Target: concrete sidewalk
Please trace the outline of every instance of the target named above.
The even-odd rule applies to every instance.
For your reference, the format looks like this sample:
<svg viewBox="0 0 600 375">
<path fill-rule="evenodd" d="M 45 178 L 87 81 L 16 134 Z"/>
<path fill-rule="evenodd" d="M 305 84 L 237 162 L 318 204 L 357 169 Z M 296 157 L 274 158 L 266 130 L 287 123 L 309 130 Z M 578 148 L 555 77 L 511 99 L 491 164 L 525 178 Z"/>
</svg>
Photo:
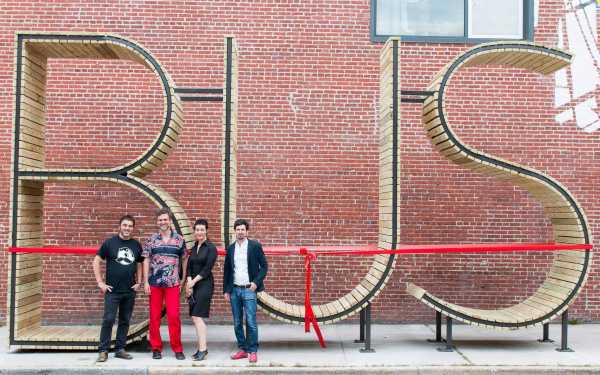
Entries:
<svg viewBox="0 0 600 375">
<path fill-rule="evenodd" d="M 305 334 L 301 325 L 261 324 L 259 328 L 260 339 L 259 362 L 250 366 L 247 360 L 233 361 L 228 357 L 235 349 L 232 326 L 209 326 L 209 355 L 205 362 L 192 362 L 190 356 L 195 350 L 195 332 L 192 326 L 183 326 L 183 339 L 187 360 L 177 362 L 166 341 L 162 360 L 151 360 L 151 353 L 131 350 L 134 360 L 128 361 L 109 357 L 109 361 L 103 364 L 95 364 L 96 352 L 35 352 L 31 351 L 9 352 L 7 344 L 7 327 L 0 327 L 0 374 L 195 374 L 199 373 L 212 374 L 235 373 L 253 374 L 306 373 L 357 374 L 366 373 L 393 374 L 486 374 L 490 373 L 547 374 L 600 374 L 600 325 L 575 325 L 569 327 L 569 346 L 575 351 L 571 353 L 555 351 L 560 345 L 560 325 L 550 325 L 550 336 L 556 343 L 538 343 L 542 328 L 505 332 L 497 332 L 470 326 L 454 325 L 454 337 L 456 348 L 454 352 L 439 352 L 435 349 L 441 345 L 425 341 L 434 336 L 435 325 L 374 325 L 372 329 L 374 353 L 359 353 L 362 344 L 353 343 L 358 335 L 358 325 L 328 325 L 321 327 L 328 346 L 325 350 L 319 346 L 314 333 Z M 167 341 L 168 333 L 163 329 L 163 340 Z"/>
</svg>

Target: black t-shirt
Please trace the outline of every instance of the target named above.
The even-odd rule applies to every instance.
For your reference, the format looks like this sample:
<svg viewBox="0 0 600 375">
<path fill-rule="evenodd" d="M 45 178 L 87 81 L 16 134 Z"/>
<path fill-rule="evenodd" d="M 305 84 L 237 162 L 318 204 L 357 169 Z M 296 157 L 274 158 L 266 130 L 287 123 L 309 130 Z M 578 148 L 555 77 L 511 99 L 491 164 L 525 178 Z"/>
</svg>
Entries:
<svg viewBox="0 0 600 375">
<path fill-rule="evenodd" d="M 106 240 L 98 250 L 97 255 L 107 262 L 106 267 L 106 284 L 112 287 L 112 292 L 127 292 L 131 291 L 131 286 L 135 285 L 135 276 L 137 268 L 137 263 L 143 262 L 142 252 L 142 248 L 139 242 L 134 239 L 123 240 L 117 235 Z"/>
</svg>

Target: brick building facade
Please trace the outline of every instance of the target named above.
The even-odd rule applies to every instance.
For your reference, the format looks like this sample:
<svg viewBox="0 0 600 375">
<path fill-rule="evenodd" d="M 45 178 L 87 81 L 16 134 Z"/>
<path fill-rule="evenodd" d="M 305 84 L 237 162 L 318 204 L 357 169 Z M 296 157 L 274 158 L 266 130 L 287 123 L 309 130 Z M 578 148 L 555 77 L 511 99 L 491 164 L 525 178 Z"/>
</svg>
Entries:
<svg viewBox="0 0 600 375">
<path fill-rule="evenodd" d="M 179 1 L 11 2 L 0 4 L 0 189 L 0 271 L 6 276 L 9 211 L 12 118 L 14 110 L 14 32 L 19 31 L 70 31 L 115 33 L 135 40 L 155 55 L 179 87 L 223 87 L 223 36 L 234 35 L 239 46 L 238 215 L 251 221 L 251 235 L 268 245 L 361 245 L 377 243 L 378 221 L 378 162 L 377 107 L 379 91 L 379 51 L 383 44 L 370 41 L 371 3 L 367 0 L 313 0 L 309 1 Z M 586 212 L 593 233 L 600 231 L 600 194 L 595 192 L 595 183 L 600 177 L 599 131 L 582 130 L 574 119 L 557 123 L 555 117 L 571 104 L 555 107 L 555 76 L 543 77 L 520 69 L 466 68 L 453 80 L 447 111 L 461 138 L 482 151 L 538 169 L 558 180 L 570 190 Z M 401 109 L 401 238 L 405 244 L 498 242 L 545 242 L 551 238 L 551 229 L 539 203 L 520 188 L 454 166 L 436 153 L 422 131 L 419 104 L 403 103 Z M 154 74 L 131 62 L 87 60 L 50 60 L 49 67 L 46 136 L 46 166 L 60 168 L 112 167 L 137 156 L 154 140 L 162 114 L 162 98 Z M 391 281 L 375 301 L 373 318 L 382 322 L 430 322 L 434 312 L 404 292 L 408 280 L 458 304 L 488 308 L 512 304 L 532 293 L 543 279 L 551 254 L 517 254 L 415 255 L 399 258 Z M 221 137 L 222 104 L 207 102 L 185 103 L 185 130 L 175 152 L 148 180 L 164 188 L 181 203 L 189 218 L 206 217 L 210 221 L 209 236 L 220 243 Z M 155 229 L 152 204 L 138 193 L 110 184 L 48 184 L 45 190 L 45 244 L 94 247 L 116 230 L 118 217 L 128 212 L 138 217 L 137 238 L 144 239 Z M 58 323 L 98 323 L 102 309 L 101 298 L 93 277 L 90 256 L 45 256 L 43 320 Z M 461 43 L 402 42 L 401 47 L 401 88 L 423 91 L 439 68 L 472 45 Z M 313 302 L 326 302 L 349 292 L 365 273 L 371 260 L 357 257 L 323 257 L 315 263 Z M 271 294 L 288 302 L 301 303 L 303 296 L 303 260 L 299 257 L 273 258 L 266 286 Z M 558 46 L 561 21 L 565 25 L 569 12 L 563 1 L 539 1 L 534 41 L 547 46 Z M 572 307 L 570 317 L 587 321 L 600 320 L 600 274 L 594 266 L 585 289 Z M 216 265 L 217 281 L 212 321 L 229 320 L 228 308 L 220 296 L 222 260 Z M 6 277 L 0 279 L 0 320 L 6 320 Z M 142 297 L 136 306 L 136 318 L 146 317 L 147 303 Z M 597 100 L 600 90 L 595 89 L 589 96 Z"/>
</svg>

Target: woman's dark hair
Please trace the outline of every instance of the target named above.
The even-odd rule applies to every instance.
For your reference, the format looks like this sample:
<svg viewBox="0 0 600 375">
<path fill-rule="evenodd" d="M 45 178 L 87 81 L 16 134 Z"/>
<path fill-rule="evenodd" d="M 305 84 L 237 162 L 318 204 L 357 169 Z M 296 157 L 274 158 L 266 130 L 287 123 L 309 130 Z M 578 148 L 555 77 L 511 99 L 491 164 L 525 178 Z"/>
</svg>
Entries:
<svg viewBox="0 0 600 375">
<path fill-rule="evenodd" d="M 197 219 L 194 224 L 193 228 L 195 229 L 197 225 L 203 225 L 208 231 L 208 222 L 207 220 L 202 218 L 203 219 Z"/>
</svg>

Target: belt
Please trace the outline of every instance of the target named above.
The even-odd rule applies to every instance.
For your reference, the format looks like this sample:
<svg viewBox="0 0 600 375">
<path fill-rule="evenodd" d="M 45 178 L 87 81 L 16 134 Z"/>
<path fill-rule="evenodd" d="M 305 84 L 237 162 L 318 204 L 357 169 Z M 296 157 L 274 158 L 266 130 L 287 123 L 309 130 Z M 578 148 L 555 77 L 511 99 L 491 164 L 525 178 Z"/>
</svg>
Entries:
<svg viewBox="0 0 600 375">
<path fill-rule="evenodd" d="M 251 284 L 240 285 L 234 284 L 234 287 L 242 288 L 246 289 L 251 287 Z"/>
</svg>

